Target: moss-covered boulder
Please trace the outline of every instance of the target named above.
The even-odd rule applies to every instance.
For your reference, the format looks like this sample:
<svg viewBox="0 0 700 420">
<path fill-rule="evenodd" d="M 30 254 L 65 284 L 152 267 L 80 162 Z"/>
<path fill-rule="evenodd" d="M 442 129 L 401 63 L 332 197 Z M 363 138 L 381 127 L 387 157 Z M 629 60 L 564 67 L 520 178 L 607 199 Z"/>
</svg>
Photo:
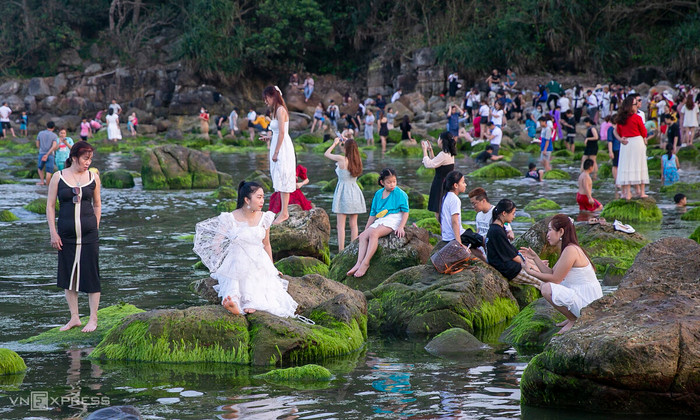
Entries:
<svg viewBox="0 0 700 420">
<path fill-rule="evenodd" d="M 296 277 L 301 277 L 308 274 L 318 274 L 324 276 L 328 276 L 329 266 L 323 262 L 315 258 L 310 257 L 290 256 L 280 260 L 275 263 L 276 268 L 285 275 Z"/>
<path fill-rule="evenodd" d="M 612 177 L 612 164 L 610 163 L 602 163 L 604 164 L 599 164 L 598 171 L 598 178 L 601 179 L 611 179 Z"/>
<path fill-rule="evenodd" d="M 456 359 L 477 357 L 483 353 L 489 353 L 490 347 L 479 340 L 467 331 L 460 328 L 452 328 L 444 331 L 435 337 L 424 347 L 426 351 L 432 355 L 445 358 Z"/>
<path fill-rule="evenodd" d="M 369 188 L 369 190 L 375 189 L 379 189 L 380 187 L 378 183 L 379 178 L 380 174 L 376 172 L 368 172 L 361 175 L 358 179 L 358 184 L 365 188 L 365 189 Z"/>
<path fill-rule="evenodd" d="M 0 222 L 10 222 L 15 221 L 20 219 L 15 215 L 15 214 L 8 210 L 3 210 L 1 211 L 0 212 Z"/>
<path fill-rule="evenodd" d="M 423 194 L 416 190 L 411 190 L 407 192 L 409 204 L 409 209 L 427 209 L 428 199 L 427 195 Z"/>
<path fill-rule="evenodd" d="M 0 348 L 0 376 L 17 374 L 25 371 L 27 367 L 23 359 L 15 352 L 11 350 L 4 348 Z"/>
<path fill-rule="evenodd" d="M 687 146 L 682 148 L 678 150 L 677 155 L 681 162 L 686 161 L 691 161 L 696 159 L 700 155 L 700 151 L 698 149 L 695 145 L 690 145 L 692 146 Z"/>
<path fill-rule="evenodd" d="M 270 240 L 274 258 L 278 260 L 293 255 L 314 257 L 325 263 L 330 263 L 329 241 L 330 237 L 330 222 L 327 213 L 321 207 L 314 207 L 308 211 L 303 211 L 299 205 L 289 205 L 290 218 L 280 224 L 273 225 L 270 230 Z"/>
<path fill-rule="evenodd" d="M 423 154 L 420 144 L 411 142 L 407 140 L 405 140 L 398 143 L 390 149 L 386 154 L 393 157 L 416 158 L 422 158 Z"/>
<path fill-rule="evenodd" d="M 633 415 L 696 416 L 700 411 L 700 383 L 697 378 L 700 364 L 700 297 L 696 291 L 700 279 L 700 244 L 681 238 L 664 238 L 646 246 L 641 252 L 615 292 L 592 303 L 584 309 L 575 326 L 565 334 L 554 337 L 544 351 L 532 359 L 523 373 L 520 385 L 523 405 Z"/>
<path fill-rule="evenodd" d="M 306 133 L 299 136 L 294 139 L 294 142 L 300 144 L 316 144 L 323 143 L 323 136 L 321 135 L 316 135 L 308 133 Z"/>
<path fill-rule="evenodd" d="M 435 169 L 431 168 L 425 168 L 427 167 L 421 165 L 417 170 L 416 173 L 420 178 L 428 179 L 432 179 L 433 178 L 435 173 Z"/>
<path fill-rule="evenodd" d="M 436 218 L 432 217 L 433 218 L 422 219 L 415 223 L 420 228 L 425 229 L 431 233 L 437 235 L 441 235 L 441 226 L 439 222 L 438 222 Z"/>
<path fill-rule="evenodd" d="M 308 365 L 283 369 L 276 369 L 260 375 L 255 376 L 256 379 L 261 379 L 274 384 L 293 384 L 302 383 L 325 382 L 331 381 L 333 377 L 332 373 L 327 369 L 325 367 L 314 364 L 306 364 Z"/>
<path fill-rule="evenodd" d="M 548 302 L 544 298 L 540 298 L 526 307 L 514 318 L 509 326 L 503 333 L 499 339 L 502 342 L 514 346 L 518 352 L 525 353 L 540 352 L 549 342 L 553 336 L 562 327 L 556 327 L 556 323 L 564 321 L 565 317 L 559 312 Z"/>
<path fill-rule="evenodd" d="M 144 312 L 144 311 L 130 304 L 120 304 L 98 309 L 98 328 L 93 332 L 84 334 L 79 326 L 66 331 L 59 331 L 60 327 L 56 327 L 32 337 L 20 341 L 20 343 L 26 343 L 48 345 L 55 345 L 60 347 L 83 346 L 94 346 L 100 342 L 111 328 L 118 324 L 124 319 L 131 315 Z M 83 325 L 87 324 L 90 316 L 86 316 L 80 319 Z"/>
<path fill-rule="evenodd" d="M 328 140 L 328 141 L 315 145 L 312 149 L 312 153 L 322 154 L 333 144 L 333 140 Z"/>
<path fill-rule="evenodd" d="M 410 208 L 409 213 L 409 217 L 408 221 L 410 226 L 410 222 L 415 222 L 426 219 L 431 219 L 429 218 L 435 219 L 435 213 L 426 209 L 416 209 Z"/>
<path fill-rule="evenodd" d="M 182 189 L 215 188 L 220 185 L 219 175 L 213 162 L 209 156 L 200 151 L 175 145 L 170 144 L 149 149 L 143 153 L 141 174 L 144 189 L 150 190 L 167 189 Z"/>
<path fill-rule="evenodd" d="M 238 196 L 237 189 L 233 187 L 229 186 L 221 186 L 212 192 L 210 196 L 213 198 L 221 200 L 236 200 Z"/>
<path fill-rule="evenodd" d="M 225 200 L 217 203 L 216 208 L 217 212 L 230 212 L 234 211 L 237 207 L 237 200 Z"/>
<path fill-rule="evenodd" d="M 129 360 L 163 362 L 214 362 L 261 365 L 269 365 L 314 362 L 350 353 L 361 348 L 366 340 L 366 301 L 362 293 L 318 275 L 308 275 L 300 278 L 284 276 L 289 282 L 288 291 L 299 305 L 297 312 L 313 320 L 317 325 L 309 325 L 292 318 L 281 318 L 262 311 L 246 315 L 232 315 L 220 305 L 210 305 L 188 308 L 184 310 L 171 309 L 150 311 L 127 318 L 110 332 L 91 354 L 90 358 L 116 360 Z M 201 294 L 211 297 L 216 280 L 206 279 L 195 283 Z"/>
<path fill-rule="evenodd" d="M 694 183 L 677 182 L 671 185 L 665 186 L 661 186 L 660 192 L 665 193 L 673 193 L 673 194 L 681 192 L 690 195 L 689 193 L 695 193 L 700 192 L 700 182 Z"/>
<path fill-rule="evenodd" d="M 468 174 L 469 177 L 494 179 L 509 178 L 522 177 L 523 174 L 517 169 L 505 162 L 495 162 L 478 169 Z"/>
<path fill-rule="evenodd" d="M 553 152 L 552 155 L 554 157 L 561 157 L 572 159 L 574 155 L 574 153 L 566 149 L 561 149 L 563 150 L 558 150 Z"/>
<path fill-rule="evenodd" d="M 608 220 L 612 221 L 616 219 L 628 223 L 634 222 L 651 223 L 661 222 L 663 216 L 661 211 L 656 204 L 656 201 L 651 197 L 635 199 L 629 201 L 622 199 L 612 201 L 606 204 L 601 213 L 600 216 Z"/>
<path fill-rule="evenodd" d="M 100 178 L 102 185 L 106 188 L 131 188 L 135 185 L 133 176 L 131 172 L 123 169 L 116 169 L 118 170 L 107 171 L 102 174 Z"/>
<path fill-rule="evenodd" d="M 321 190 L 323 192 L 332 193 L 334 192 L 337 185 L 337 178 L 334 178 L 328 181 L 322 181 L 323 183 Z"/>
<path fill-rule="evenodd" d="M 400 270 L 371 291 L 368 298 L 369 322 L 368 326 L 371 331 L 400 335 L 407 334 L 422 334 L 431 335 L 440 333 L 451 328 L 462 328 L 476 335 L 480 332 L 510 319 L 519 312 L 518 303 L 509 290 L 508 282 L 493 268 L 479 261 L 475 261 L 472 266 L 456 274 L 446 275 L 438 273 L 431 264 L 424 264 Z"/>
<path fill-rule="evenodd" d="M 23 206 L 23 208 L 31 212 L 38 214 L 46 214 L 46 210 L 47 200 L 46 198 L 38 198 L 33 200 L 29 203 Z M 58 199 L 56 202 L 56 209 L 58 212 L 59 204 Z"/>
<path fill-rule="evenodd" d="M 546 198 L 541 198 L 530 201 L 524 208 L 525 212 L 548 210 L 557 210 L 561 209 L 561 206 L 555 202 Z"/>
<path fill-rule="evenodd" d="M 687 211 L 681 216 L 681 220 L 688 221 L 696 221 L 700 220 L 700 207 L 696 207 Z"/>
<path fill-rule="evenodd" d="M 700 243 L 700 226 L 698 226 L 690 236 L 689 239 L 693 240 L 699 243 Z"/>
<path fill-rule="evenodd" d="M 558 169 L 553 169 L 549 171 L 544 172 L 543 179 L 548 180 L 571 180 L 571 178 L 570 174 L 562 170 Z"/>
<path fill-rule="evenodd" d="M 245 178 L 246 181 L 254 181 L 260 183 L 268 194 L 273 193 L 273 183 L 269 175 L 261 170 L 255 170 L 247 175 Z"/>
<path fill-rule="evenodd" d="M 369 269 L 363 277 L 358 278 L 345 275 L 356 263 L 358 251 L 358 240 L 354 241 L 341 252 L 334 257 L 330 264 L 329 277 L 334 280 L 344 283 L 355 289 L 366 291 L 372 289 L 398 271 L 402 269 L 420 264 L 425 264 L 428 260 L 432 247 L 429 243 L 429 235 L 426 230 L 416 227 L 409 226 L 404 229 L 406 234 L 403 238 L 399 238 L 393 233 L 380 239 L 377 250 L 370 263 Z"/>
</svg>

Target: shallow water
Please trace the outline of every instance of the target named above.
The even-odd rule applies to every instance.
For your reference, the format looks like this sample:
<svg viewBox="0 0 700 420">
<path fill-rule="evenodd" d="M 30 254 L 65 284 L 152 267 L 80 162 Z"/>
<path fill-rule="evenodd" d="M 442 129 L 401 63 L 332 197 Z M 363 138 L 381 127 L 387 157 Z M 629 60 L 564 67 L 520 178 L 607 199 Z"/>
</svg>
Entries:
<svg viewBox="0 0 700 420">
<path fill-rule="evenodd" d="M 592 418 L 588 415 L 520 407 L 518 383 L 529 358 L 492 341 L 493 351 L 482 359 L 449 361 L 429 356 L 423 349 L 424 341 L 372 337 L 363 351 L 325 364 L 337 375 L 325 389 L 293 389 L 249 379 L 265 369 L 214 364 L 200 365 L 175 365 L 112 363 L 94 363 L 84 359 L 89 350 L 57 350 L 48 346 L 21 345 L 16 342 L 66 322 L 67 314 L 63 292 L 55 287 L 56 254 L 50 247 L 45 217 L 21 209 L 24 204 L 47 193 L 28 180 L 20 184 L 0 185 L 0 209 L 11 209 L 21 221 L 0 224 L 0 346 L 17 350 L 30 368 L 24 377 L 13 385 L 0 381 L 0 418 L 65 418 L 93 411 L 108 398 L 110 405 L 134 405 L 148 418 L 324 418 Z M 161 308 L 183 308 L 204 303 L 186 287 L 191 281 L 207 276 L 191 267 L 198 259 L 191 249 L 191 243 L 178 237 L 194 233 L 195 222 L 217 214 L 209 191 L 143 191 L 139 185 L 129 190 L 104 189 L 100 257 L 103 290 L 101 307 L 125 301 L 146 310 Z M 469 180 L 468 190 L 478 185 L 486 188 L 494 203 L 504 197 L 512 198 L 520 208 L 533 198 L 547 197 L 561 204 L 564 212 L 576 217 L 575 181 L 549 181 L 538 184 L 525 179 L 486 181 Z M 389 165 L 397 170 L 400 183 L 427 193 L 431 180 L 415 176 L 420 160 L 383 158 L 377 152 L 369 151 L 364 171 L 377 171 Z M 311 184 L 303 192 L 317 205 L 329 210 L 333 193 L 322 193 L 315 182 L 335 178 L 334 166 L 320 155 L 301 153 L 298 160 L 308 168 Z M 669 197 L 655 195 L 664 215 L 663 224 L 637 227 L 652 240 L 664 236 L 688 236 L 697 222 L 684 222 Z M 267 171 L 267 156 L 259 154 L 212 155 L 219 170 L 233 174 L 236 180 L 256 169 Z M 140 158 L 129 154 L 96 155 L 94 166 L 103 171 L 118 168 L 140 170 Z M 51 411 L 32 411 L 17 398 L 29 399 L 32 391 L 46 391 L 55 403 Z M 683 163 L 682 181 L 700 182 L 700 172 L 696 165 Z M 612 199 L 613 189 L 608 180 L 593 194 L 604 203 Z M 32 155 L 19 158 L 0 157 L 0 170 L 5 171 L 13 160 L 31 161 Z M 456 167 L 466 174 L 476 168 L 469 160 L 460 159 Z M 531 157 L 517 154 L 512 163 L 522 169 Z M 513 223 L 516 235 L 530 228 L 528 223 Z M 81 314 L 87 313 L 86 299 L 81 295 Z M 577 165 L 558 167 L 577 174 Z M 335 232 L 333 228 L 331 250 L 336 250 Z M 652 181 L 651 191 L 658 191 L 658 180 Z M 469 210 L 467 197 L 463 197 L 464 210 Z M 369 205 L 372 194 L 365 193 Z M 100 402 L 90 406 L 93 397 Z M 364 227 L 366 215 L 359 220 Z"/>
</svg>

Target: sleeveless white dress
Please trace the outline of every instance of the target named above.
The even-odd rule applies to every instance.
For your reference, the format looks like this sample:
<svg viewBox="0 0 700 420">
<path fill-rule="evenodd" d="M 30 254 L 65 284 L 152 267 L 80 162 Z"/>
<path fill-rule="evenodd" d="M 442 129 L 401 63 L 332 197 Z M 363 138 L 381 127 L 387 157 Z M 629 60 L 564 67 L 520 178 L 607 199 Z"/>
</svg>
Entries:
<svg viewBox="0 0 700 420">
<path fill-rule="evenodd" d="M 289 126 L 289 122 L 285 122 L 285 134 L 278 155 L 278 159 L 276 163 L 272 159 L 274 153 L 280 140 L 279 138 L 280 131 L 278 119 L 272 120 L 269 127 L 272 132 L 272 136 L 269 154 L 269 162 L 272 181 L 274 190 L 278 192 L 293 193 L 296 189 L 296 158 L 292 141 L 288 130 Z"/>
<path fill-rule="evenodd" d="M 572 267 L 564 279 L 560 284 L 550 283 L 552 294 L 552 300 L 555 305 L 565 307 L 578 318 L 580 317 L 581 309 L 603 296 L 601 287 L 590 261 L 586 267 Z"/>
<path fill-rule="evenodd" d="M 108 135 L 108 139 L 122 139 L 122 135 L 120 129 L 119 122 L 119 118 L 117 114 L 109 115 L 106 116 Z"/>
<path fill-rule="evenodd" d="M 221 299 L 229 295 L 242 311 L 248 308 L 267 312 L 280 317 L 293 317 L 298 305 L 287 292 L 288 282 L 282 278 L 265 250 L 262 242 L 276 215 L 272 212 L 265 212 L 256 226 L 249 226 L 247 222 L 237 221 L 232 213 L 226 212 L 214 218 L 198 223 L 196 237 L 200 236 L 202 231 L 221 231 L 219 237 L 210 237 L 213 244 L 203 252 L 195 247 L 195 251 L 201 256 L 203 261 L 212 272 L 210 276 L 219 282 L 215 289 Z M 226 253 L 221 262 L 222 255 L 208 255 L 218 249 L 216 242 L 227 242 Z"/>
</svg>

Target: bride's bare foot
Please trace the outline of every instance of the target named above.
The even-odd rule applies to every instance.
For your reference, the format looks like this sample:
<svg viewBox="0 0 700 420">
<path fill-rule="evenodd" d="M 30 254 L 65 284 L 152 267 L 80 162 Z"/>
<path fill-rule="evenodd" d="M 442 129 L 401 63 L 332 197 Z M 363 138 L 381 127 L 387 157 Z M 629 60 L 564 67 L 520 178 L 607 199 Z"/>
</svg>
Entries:
<svg viewBox="0 0 700 420">
<path fill-rule="evenodd" d="M 61 331 L 66 331 L 79 326 L 81 325 L 81 322 L 79 318 L 72 318 L 69 322 L 59 329 Z"/>
<path fill-rule="evenodd" d="M 355 271 L 354 276 L 354 277 L 358 278 L 364 276 L 366 273 L 369 267 L 369 264 L 361 264 L 359 268 Z"/>
<path fill-rule="evenodd" d="M 244 308 L 244 312 L 248 314 L 251 314 L 256 312 L 256 309 L 248 308 L 246 308 L 245 310 Z"/>
<path fill-rule="evenodd" d="M 572 321 L 567 321 L 567 322 L 564 326 L 559 332 L 558 334 L 562 334 L 568 331 L 574 326 L 574 322 Z"/>
<path fill-rule="evenodd" d="M 230 312 L 235 315 L 239 315 L 242 313 L 241 312 L 238 306 L 233 300 L 230 296 L 226 296 L 223 300 L 222 302 L 222 306 Z"/>
<path fill-rule="evenodd" d="M 84 333 L 91 332 L 95 331 L 97 327 L 97 319 L 90 319 L 88 323 L 81 331 Z"/>
<path fill-rule="evenodd" d="M 570 321 L 566 320 L 555 324 L 556 327 L 562 327 L 566 325 L 566 324 Z"/>
<path fill-rule="evenodd" d="M 289 218 L 289 214 L 287 213 L 282 213 L 282 212 L 278 214 L 276 218 L 273 222 L 273 224 L 280 224 L 287 220 Z"/>
</svg>

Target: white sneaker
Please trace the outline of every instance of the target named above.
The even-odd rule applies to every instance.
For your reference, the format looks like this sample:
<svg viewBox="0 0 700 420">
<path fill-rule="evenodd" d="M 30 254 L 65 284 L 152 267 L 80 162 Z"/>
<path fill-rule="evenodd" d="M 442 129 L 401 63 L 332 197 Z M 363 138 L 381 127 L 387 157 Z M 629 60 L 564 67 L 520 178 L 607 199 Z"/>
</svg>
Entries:
<svg viewBox="0 0 700 420">
<path fill-rule="evenodd" d="M 471 145 L 472 147 L 475 146 L 484 142 L 484 140 L 480 139 L 479 140 L 475 140 L 471 142 Z"/>
</svg>

